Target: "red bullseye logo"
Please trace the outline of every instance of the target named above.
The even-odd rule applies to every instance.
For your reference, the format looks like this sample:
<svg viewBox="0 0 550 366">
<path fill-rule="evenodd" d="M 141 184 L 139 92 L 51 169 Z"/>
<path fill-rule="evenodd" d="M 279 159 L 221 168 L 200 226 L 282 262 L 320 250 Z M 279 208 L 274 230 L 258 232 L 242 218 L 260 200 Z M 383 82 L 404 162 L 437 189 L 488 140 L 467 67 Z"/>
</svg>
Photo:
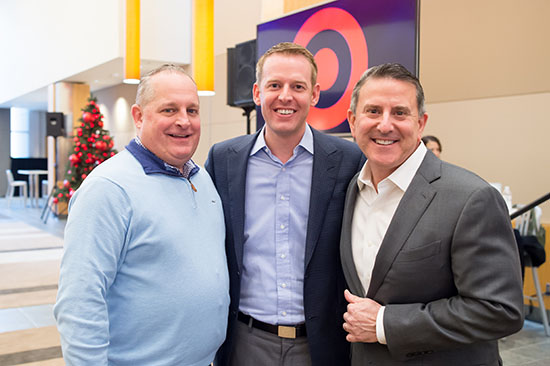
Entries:
<svg viewBox="0 0 550 366">
<path fill-rule="evenodd" d="M 328 130 L 336 127 L 346 120 L 353 87 L 367 67 L 368 63 L 368 53 L 366 40 L 361 27 L 355 18 L 345 10 L 338 8 L 325 8 L 315 13 L 306 20 L 297 33 L 294 42 L 306 47 L 315 36 L 324 31 L 331 30 L 339 33 L 345 40 L 350 51 L 351 65 L 346 86 L 338 100 L 328 107 L 311 107 L 308 117 L 308 122 L 315 128 L 322 130 Z M 314 54 L 318 69 L 318 80 L 322 91 L 330 89 L 343 71 L 338 55 L 329 47 L 320 49 Z"/>
</svg>

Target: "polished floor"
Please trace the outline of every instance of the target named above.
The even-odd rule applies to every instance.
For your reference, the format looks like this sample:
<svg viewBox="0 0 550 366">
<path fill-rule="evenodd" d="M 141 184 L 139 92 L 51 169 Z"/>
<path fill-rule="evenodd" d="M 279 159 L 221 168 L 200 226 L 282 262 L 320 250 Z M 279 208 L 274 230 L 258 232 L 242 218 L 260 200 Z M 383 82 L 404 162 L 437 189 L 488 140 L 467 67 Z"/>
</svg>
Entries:
<svg viewBox="0 0 550 366">
<path fill-rule="evenodd" d="M 40 219 L 41 209 L 26 207 L 17 200 L 11 201 L 11 208 L 7 209 L 6 199 L 0 198 L 0 366 L 22 365 L 27 366 L 53 366 L 64 365 L 62 358 L 59 338 L 52 313 L 52 307 L 55 301 L 63 241 L 64 220 L 50 216 L 46 224 Z M 542 325 L 527 320 L 521 331 L 500 341 L 501 355 L 505 366 L 550 366 L 550 337 L 545 337 Z"/>
<path fill-rule="evenodd" d="M 52 312 L 52 308 L 55 301 L 59 268 L 63 245 L 63 232 L 66 221 L 50 216 L 45 225 L 40 218 L 41 212 L 40 208 L 26 208 L 18 199 L 12 200 L 10 209 L 8 209 L 6 199 L 0 199 L 0 366 L 21 365 L 33 365 L 53 366 L 64 365 L 61 352 L 59 337 Z"/>
</svg>

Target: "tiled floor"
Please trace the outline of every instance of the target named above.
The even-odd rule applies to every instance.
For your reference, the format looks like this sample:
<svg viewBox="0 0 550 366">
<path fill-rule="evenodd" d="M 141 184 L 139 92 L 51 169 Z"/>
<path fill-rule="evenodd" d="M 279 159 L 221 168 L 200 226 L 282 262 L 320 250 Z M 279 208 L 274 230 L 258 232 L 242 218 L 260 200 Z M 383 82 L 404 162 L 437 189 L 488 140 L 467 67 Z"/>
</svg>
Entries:
<svg viewBox="0 0 550 366">
<path fill-rule="evenodd" d="M 7 210 L 5 200 L 0 197 L 0 365 L 5 366 L 19 365 L 23 366 L 59 366 L 64 365 L 61 355 L 59 339 L 52 312 L 57 286 L 63 234 L 65 221 L 51 216 L 45 225 L 40 218 L 41 210 L 37 208 L 23 208 L 19 202 L 12 202 L 11 208 Z M 550 337 L 545 337 L 542 325 L 527 321 L 521 331 L 500 341 L 501 355 L 505 366 L 550 366 Z"/>
<path fill-rule="evenodd" d="M 500 341 L 500 352 L 505 366 L 550 366 L 550 337 L 546 337 L 542 324 L 526 321 L 521 331 Z"/>
<path fill-rule="evenodd" d="M 59 335 L 56 328 L 52 310 L 55 300 L 63 242 L 63 232 L 66 221 L 50 216 L 46 225 L 40 218 L 41 212 L 40 208 L 24 208 L 20 202 L 12 201 L 11 208 L 7 209 L 5 200 L 0 198 L 0 365 L 5 366 L 17 365 L 34 366 L 59 366 L 64 364 L 61 354 Z"/>
</svg>

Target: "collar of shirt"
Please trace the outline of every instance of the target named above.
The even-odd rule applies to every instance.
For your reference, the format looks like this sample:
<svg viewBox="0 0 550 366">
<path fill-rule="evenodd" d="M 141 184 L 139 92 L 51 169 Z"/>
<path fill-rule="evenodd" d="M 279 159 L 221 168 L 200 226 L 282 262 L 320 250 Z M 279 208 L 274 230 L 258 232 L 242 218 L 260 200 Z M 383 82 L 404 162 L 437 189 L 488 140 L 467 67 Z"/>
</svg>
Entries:
<svg viewBox="0 0 550 366">
<path fill-rule="evenodd" d="M 389 176 L 382 180 L 379 184 L 384 186 L 387 181 L 391 182 L 400 189 L 405 192 L 413 179 L 425 156 L 427 149 L 423 143 L 420 143 L 419 145 L 412 155 Z M 357 181 L 360 192 L 366 185 L 374 190 L 374 186 L 371 179 L 372 176 L 368 159 L 361 171 Z"/>
<path fill-rule="evenodd" d="M 138 161 L 142 166 L 146 174 L 158 173 L 172 176 L 183 177 L 189 179 L 201 169 L 190 159 L 183 165 L 183 175 L 178 168 L 167 163 L 158 157 L 144 146 L 138 137 L 136 137 L 125 147 Z"/>
<path fill-rule="evenodd" d="M 306 122 L 306 126 L 304 134 L 298 145 L 294 148 L 293 159 L 297 152 L 298 147 L 302 146 L 301 147 L 312 155 L 314 154 L 313 134 L 310 127 Z M 266 144 L 264 135 L 265 131 L 265 125 L 259 134 L 257 139 L 250 153 L 250 157 L 254 155 L 259 151 L 264 150 L 273 160 L 275 157 L 271 152 L 269 148 Z"/>
</svg>

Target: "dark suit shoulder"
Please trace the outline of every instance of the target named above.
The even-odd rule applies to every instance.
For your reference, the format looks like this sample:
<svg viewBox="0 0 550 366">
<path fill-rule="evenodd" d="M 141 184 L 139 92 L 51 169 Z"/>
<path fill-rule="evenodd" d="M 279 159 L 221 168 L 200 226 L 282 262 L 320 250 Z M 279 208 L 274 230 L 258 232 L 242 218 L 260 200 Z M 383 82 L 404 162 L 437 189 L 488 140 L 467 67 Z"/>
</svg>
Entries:
<svg viewBox="0 0 550 366">
<path fill-rule="evenodd" d="M 418 170 L 417 174 L 423 177 L 427 183 L 432 184 L 434 188 L 443 189 L 448 189 L 458 191 L 472 191 L 491 186 L 486 181 L 473 172 L 455 165 L 441 160 L 434 155 L 428 150 Z"/>
<path fill-rule="evenodd" d="M 442 162 L 442 177 L 444 177 L 445 181 L 454 182 L 458 185 L 462 186 L 467 190 L 476 190 L 488 187 L 490 186 L 489 183 L 475 173 L 464 168 L 446 162 Z"/>
<path fill-rule="evenodd" d="M 312 128 L 314 139 L 318 146 L 320 146 L 326 150 L 334 149 L 335 150 L 342 151 L 348 157 L 359 158 L 359 159 L 363 157 L 363 153 L 359 148 L 356 143 L 347 140 L 343 138 L 326 134 L 322 132 L 316 130 Z"/>
<path fill-rule="evenodd" d="M 482 178 L 473 172 L 463 168 L 440 160 L 434 156 L 431 160 L 427 154 L 426 161 L 422 163 L 428 163 L 427 169 L 422 169 L 421 173 L 428 182 L 431 187 L 437 191 L 436 199 L 443 202 L 446 206 L 446 212 L 461 212 L 466 204 L 470 202 L 489 199 L 502 208 L 504 204 L 503 198 L 498 191 Z M 432 177 L 432 180 L 427 178 Z"/>
<path fill-rule="evenodd" d="M 228 149 L 232 149 L 237 151 L 245 147 L 257 138 L 257 133 L 249 135 L 243 135 L 236 137 L 214 144 L 211 148 L 212 151 L 221 152 L 225 151 Z"/>
</svg>

